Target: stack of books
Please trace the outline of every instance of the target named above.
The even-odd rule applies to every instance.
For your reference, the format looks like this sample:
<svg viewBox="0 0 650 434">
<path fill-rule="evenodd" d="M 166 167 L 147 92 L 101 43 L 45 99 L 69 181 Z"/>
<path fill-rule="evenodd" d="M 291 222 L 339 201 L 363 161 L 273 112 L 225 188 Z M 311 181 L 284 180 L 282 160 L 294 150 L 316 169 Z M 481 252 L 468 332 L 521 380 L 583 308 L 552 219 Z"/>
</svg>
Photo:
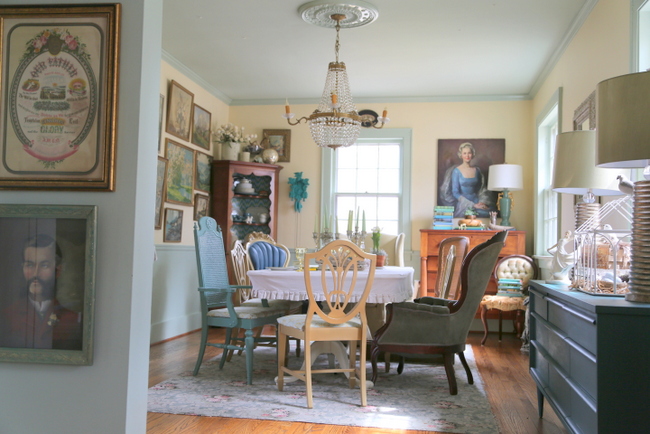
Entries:
<svg viewBox="0 0 650 434">
<path fill-rule="evenodd" d="M 453 229 L 453 220 L 454 206 L 436 206 L 434 209 L 434 217 L 433 224 L 432 228 L 438 230 L 449 230 Z"/>
<path fill-rule="evenodd" d="M 510 279 L 500 278 L 497 283 L 497 296 L 524 297 L 522 290 L 523 290 L 523 284 L 522 280 L 518 279 Z"/>
</svg>

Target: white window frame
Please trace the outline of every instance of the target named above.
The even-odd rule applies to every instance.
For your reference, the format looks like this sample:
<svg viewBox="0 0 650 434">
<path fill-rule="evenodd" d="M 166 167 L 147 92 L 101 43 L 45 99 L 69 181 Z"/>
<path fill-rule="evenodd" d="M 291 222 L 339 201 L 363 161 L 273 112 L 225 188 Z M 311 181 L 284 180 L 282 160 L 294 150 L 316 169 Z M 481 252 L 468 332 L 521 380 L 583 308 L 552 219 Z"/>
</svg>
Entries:
<svg viewBox="0 0 650 434">
<path fill-rule="evenodd" d="M 547 249 L 554 244 L 549 244 L 550 240 L 557 240 L 560 226 L 559 215 L 561 215 L 559 195 L 550 189 L 552 181 L 552 167 L 555 139 L 554 134 L 562 131 L 562 88 L 558 88 L 552 96 L 536 119 L 536 145 L 537 149 L 535 167 L 536 167 L 535 188 L 536 199 L 534 203 L 535 224 L 534 237 L 534 251 L 536 255 L 548 256 Z M 557 118 L 557 128 L 553 133 L 549 124 L 555 124 Z"/>
<path fill-rule="evenodd" d="M 400 142 L 402 149 L 401 168 L 400 166 L 401 188 L 399 195 L 400 207 L 398 226 L 398 231 L 406 234 L 405 241 L 405 250 L 411 250 L 411 178 L 410 174 L 412 165 L 411 160 L 411 142 L 412 130 L 405 128 L 390 128 L 374 129 L 362 128 L 359 138 L 359 142 L 374 142 L 381 141 Z M 329 148 L 322 148 L 322 174 L 321 209 L 326 209 L 336 211 L 334 201 L 335 176 L 334 157 L 336 151 Z"/>
</svg>

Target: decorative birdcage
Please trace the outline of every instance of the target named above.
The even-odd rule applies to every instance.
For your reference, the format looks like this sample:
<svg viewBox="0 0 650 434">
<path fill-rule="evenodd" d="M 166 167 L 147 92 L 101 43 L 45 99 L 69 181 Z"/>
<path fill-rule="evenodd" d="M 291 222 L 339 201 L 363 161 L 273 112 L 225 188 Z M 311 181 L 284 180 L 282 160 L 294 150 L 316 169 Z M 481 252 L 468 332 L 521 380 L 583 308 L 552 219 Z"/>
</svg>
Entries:
<svg viewBox="0 0 650 434">
<path fill-rule="evenodd" d="M 598 212 L 588 219 L 576 230 L 574 238 L 574 255 L 575 263 L 572 287 L 587 293 L 597 295 L 623 296 L 628 292 L 631 255 L 631 229 L 614 229 L 608 224 L 600 224 L 608 217 L 619 215 L 630 225 L 632 221 L 632 197 L 628 195 L 602 205 Z"/>
</svg>

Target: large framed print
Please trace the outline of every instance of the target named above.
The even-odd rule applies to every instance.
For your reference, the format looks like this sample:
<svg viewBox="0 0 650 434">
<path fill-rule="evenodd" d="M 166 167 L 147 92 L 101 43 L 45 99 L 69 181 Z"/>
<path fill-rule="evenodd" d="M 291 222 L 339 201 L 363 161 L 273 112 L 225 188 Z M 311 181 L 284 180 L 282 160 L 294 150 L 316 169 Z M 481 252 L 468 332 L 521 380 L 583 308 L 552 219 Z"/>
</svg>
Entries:
<svg viewBox="0 0 650 434">
<path fill-rule="evenodd" d="M 185 205 L 193 205 L 194 169 L 195 158 L 194 155 L 194 150 L 166 138 L 166 147 L 167 169 L 165 195 L 165 199 L 167 202 Z"/>
<path fill-rule="evenodd" d="M 91 365 L 93 361 L 93 344 L 97 215 L 97 206 L 21 205 L 0 205 L 0 273 L 3 277 L 0 281 L 0 361 L 81 365 Z"/>
<path fill-rule="evenodd" d="M 116 119 L 118 85 L 120 4 L 77 6 L 0 7 L 0 189 L 71 189 L 101 191 L 113 191 L 115 187 Z"/>
</svg>

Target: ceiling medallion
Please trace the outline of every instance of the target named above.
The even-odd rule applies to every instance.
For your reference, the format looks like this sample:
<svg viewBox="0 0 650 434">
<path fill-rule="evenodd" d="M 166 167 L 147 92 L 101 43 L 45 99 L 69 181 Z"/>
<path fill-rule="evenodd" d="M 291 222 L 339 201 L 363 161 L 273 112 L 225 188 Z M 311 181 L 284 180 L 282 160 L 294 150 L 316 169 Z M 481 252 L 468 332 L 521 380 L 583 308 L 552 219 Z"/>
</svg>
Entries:
<svg viewBox="0 0 650 434">
<path fill-rule="evenodd" d="M 379 13 L 377 8 L 371 4 L 361 1 L 342 3 L 334 3 L 330 0 L 315 0 L 307 3 L 301 6 L 298 11 L 304 21 L 314 25 L 329 28 L 334 28 L 339 24 L 341 28 L 349 28 L 358 27 L 372 23 L 378 18 Z M 332 18 L 332 15 L 342 15 L 346 17 L 339 22 Z"/>
</svg>

